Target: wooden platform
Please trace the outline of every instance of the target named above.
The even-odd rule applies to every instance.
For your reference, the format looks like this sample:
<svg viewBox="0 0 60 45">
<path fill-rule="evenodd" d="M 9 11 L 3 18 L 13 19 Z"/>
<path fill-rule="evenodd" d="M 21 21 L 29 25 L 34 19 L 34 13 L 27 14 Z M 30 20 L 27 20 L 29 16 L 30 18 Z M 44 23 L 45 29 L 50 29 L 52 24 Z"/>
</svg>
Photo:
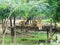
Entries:
<svg viewBox="0 0 60 45">
<path fill-rule="evenodd" d="M 38 31 L 48 31 L 46 30 L 50 31 L 50 26 L 43 26 L 42 29 L 39 29 L 39 27 L 35 27 L 27 26 L 15 26 L 16 29 L 25 29 L 29 30 L 33 31 L 31 30 Z M 52 27 L 52 31 L 56 31 L 55 30 L 59 32 L 60 32 L 60 27 L 53 28 L 55 27 L 53 25 Z M 11 28 L 15 28 L 13 27 L 8 27 Z"/>
</svg>

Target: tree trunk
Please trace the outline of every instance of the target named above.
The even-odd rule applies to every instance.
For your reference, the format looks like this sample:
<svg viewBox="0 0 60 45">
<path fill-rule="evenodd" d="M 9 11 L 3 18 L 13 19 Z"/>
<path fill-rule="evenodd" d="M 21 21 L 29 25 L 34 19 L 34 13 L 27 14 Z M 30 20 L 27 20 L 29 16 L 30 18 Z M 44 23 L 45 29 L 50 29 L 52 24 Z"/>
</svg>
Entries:
<svg viewBox="0 0 60 45">
<path fill-rule="evenodd" d="M 12 41 L 13 43 L 14 32 L 14 28 L 12 26 L 12 18 L 10 16 L 10 23 L 11 33 Z"/>
<path fill-rule="evenodd" d="M 15 29 L 16 25 L 15 24 L 16 20 L 16 16 L 14 14 L 14 44 L 16 45 L 16 27 Z"/>
<path fill-rule="evenodd" d="M 7 25 L 5 23 L 6 19 L 2 19 L 2 25 L 3 35 L 5 32 L 5 27 L 6 29 L 5 25 Z"/>
<path fill-rule="evenodd" d="M 2 18 L 2 25 L 3 35 L 4 33 L 4 28 L 3 30 L 4 26 L 4 20 Z"/>
<path fill-rule="evenodd" d="M 48 41 L 49 35 L 48 28 L 47 31 L 47 43 Z"/>
<path fill-rule="evenodd" d="M 50 27 L 50 43 L 52 39 L 52 22 L 51 20 Z"/>
<path fill-rule="evenodd" d="M 57 35 L 57 28 L 56 30 L 57 24 L 56 23 L 56 19 L 54 17 L 54 21 L 55 29 Z M 58 40 L 58 36 L 56 35 L 56 42 Z"/>
<path fill-rule="evenodd" d="M 2 44 L 4 45 L 4 31 L 5 33 L 4 28 L 4 22 L 2 18 L 2 27 L 3 35 L 3 39 Z"/>
<path fill-rule="evenodd" d="M 7 24 L 6 19 L 1 21 L 3 22 L 3 26 L 3 28 L 2 26 L 3 30 L 3 39 L 2 44 L 4 45 L 5 41 L 5 35 L 7 28 Z"/>
</svg>

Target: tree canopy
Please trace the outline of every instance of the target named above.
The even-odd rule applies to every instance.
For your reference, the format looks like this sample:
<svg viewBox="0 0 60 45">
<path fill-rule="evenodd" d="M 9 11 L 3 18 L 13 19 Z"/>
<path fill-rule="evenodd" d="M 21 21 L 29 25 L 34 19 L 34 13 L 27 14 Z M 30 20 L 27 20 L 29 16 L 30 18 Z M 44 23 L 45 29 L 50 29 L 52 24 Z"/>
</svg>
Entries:
<svg viewBox="0 0 60 45">
<path fill-rule="evenodd" d="M 13 15 L 19 16 L 19 17 L 22 17 L 27 19 L 28 17 L 39 17 L 40 16 L 40 17 L 45 17 L 46 16 L 46 17 L 54 17 L 52 19 L 58 20 L 57 21 L 60 20 L 60 12 L 59 12 L 60 9 L 59 8 L 60 8 L 60 1 L 59 0 L 4 0 L 4 1 L 2 0 L 0 1 L 0 16 L 1 18 L 7 18 L 10 15 L 11 12 L 14 12 L 11 15 L 13 17 Z M 12 11 L 13 9 L 14 11 Z M 57 17 L 57 18 L 56 17 Z M 56 19 L 55 18 L 56 18 Z"/>
</svg>

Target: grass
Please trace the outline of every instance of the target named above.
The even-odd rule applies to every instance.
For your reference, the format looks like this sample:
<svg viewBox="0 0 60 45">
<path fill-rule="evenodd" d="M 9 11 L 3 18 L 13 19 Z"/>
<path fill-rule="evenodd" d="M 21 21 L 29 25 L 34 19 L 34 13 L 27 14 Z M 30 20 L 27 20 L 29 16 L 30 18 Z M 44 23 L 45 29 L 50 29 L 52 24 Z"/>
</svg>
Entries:
<svg viewBox="0 0 60 45">
<path fill-rule="evenodd" d="M 60 45 L 60 43 L 46 43 L 34 44 L 30 44 L 32 43 L 28 44 L 30 43 L 25 44 L 19 43 L 21 44 L 15 44 L 18 45 Z M 10 44 L 4 44 L 7 45 L 16 45 L 12 43 Z M 0 45 L 4 45 L 2 44 L 0 44 Z"/>
<path fill-rule="evenodd" d="M 16 42 L 21 43 L 21 42 L 32 43 L 36 43 L 40 40 L 45 40 L 46 41 L 47 40 L 47 36 L 46 33 L 38 33 L 32 32 L 30 36 L 28 38 L 26 35 L 22 37 L 17 38 L 19 37 L 16 38 Z M 9 43 L 10 42 L 12 41 L 12 38 L 8 36 L 8 37 L 5 38 L 5 42 Z M 53 40 L 55 40 L 55 36 L 54 35 Z M 2 38 L 0 38 L 0 43 L 2 40 Z"/>
<path fill-rule="evenodd" d="M 31 35 L 28 35 L 31 37 L 26 37 L 26 34 L 24 37 L 20 37 L 18 38 L 17 36 L 16 40 L 17 44 L 16 45 L 60 45 L 59 43 L 45 43 L 47 42 L 43 43 L 39 43 L 36 41 L 41 40 L 47 40 L 47 39 L 46 35 L 47 37 L 46 33 L 41 33 L 31 32 Z M 12 40 L 10 36 L 7 36 L 5 39 L 5 45 L 14 45 L 16 44 L 11 43 Z M 53 40 L 55 40 L 55 34 L 53 37 Z M 2 38 L 0 38 L 0 41 L 2 41 Z M 4 45 L 2 44 L 0 44 L 0 45 Z M 21 36 L 21 35 L 20 34 L 20 36 Z"/>
</svg>

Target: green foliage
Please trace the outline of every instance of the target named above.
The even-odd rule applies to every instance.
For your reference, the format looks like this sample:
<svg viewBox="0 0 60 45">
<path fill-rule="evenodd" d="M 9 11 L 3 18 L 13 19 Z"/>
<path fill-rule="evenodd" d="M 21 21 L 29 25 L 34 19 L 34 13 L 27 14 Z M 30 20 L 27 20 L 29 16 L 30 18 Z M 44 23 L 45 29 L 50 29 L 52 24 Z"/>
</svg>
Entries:
<svg viewBox="0 0 60 45">
<path fill-rule="evenodd" d="M 10 1 L 5 1 L 5 2 L 4 1 L 1 1 L 1 2 L 4 2 L 2 4 L 0 4 L 0 16 L 1 18 L 7 18 L 10 15 L 10 12 L 12 12 L 12 10 L 14 10 L 13 13 L 11 14 L 12 18 L 15 14 L 16 16 L 22 17 L 27 19 L 28 18 L 31 17 L 32 19 L 33 17 L 39 17 L 40 16 L 40 17 L 51 17 L 52 19 L 55 19 L 56 16 L 57 16 L 57 18 L 56 19 L 58 19 L 59 20 L 60 16 L 59 16 L 59 13 L 57 12 L 58 14 L 56 15 L 56 11 L 58 9 L 59 6 L 57 5 L 60 4 L 60 1 L 57 1 L 57 0 L 43 0 L 41 1 L 41 0 L 28 0 L 28 3 L 27 3 L 27 0 L 10 0 Z M 53 18 L 52 15 L 53 15 Z M 15 9 L 15 10 L 14 9 Z M 3 16 L 3 17 L 2 17 Z M 58 17 L 59 16 L 59 17 Z"/>
<path fill-rule="evenodd" d="M 9 8 L 9 4 L 3 3 L 5 4 L 0 5 L 0 19 L 3 19 L 8 17 L 10 11 Z"/>
<path fill-rule="evenodd" d="M 51 6 L 51 11 L 52 9 L 51 13 L 52 11 L 51 15 L 53 15 L 51 17 L 54 23 L 55 22 L 59 22 L 60 21 L 59 17 L 60 19 L 60 16 L 58 15 L 60 15 L 58 10 L 60 10 L 59 7 L 60 9 L 59 5 L 60 5 L 59 1 L 60 3 L 60 0 L 48 0 L 49 5 Z"/>
</svg>

